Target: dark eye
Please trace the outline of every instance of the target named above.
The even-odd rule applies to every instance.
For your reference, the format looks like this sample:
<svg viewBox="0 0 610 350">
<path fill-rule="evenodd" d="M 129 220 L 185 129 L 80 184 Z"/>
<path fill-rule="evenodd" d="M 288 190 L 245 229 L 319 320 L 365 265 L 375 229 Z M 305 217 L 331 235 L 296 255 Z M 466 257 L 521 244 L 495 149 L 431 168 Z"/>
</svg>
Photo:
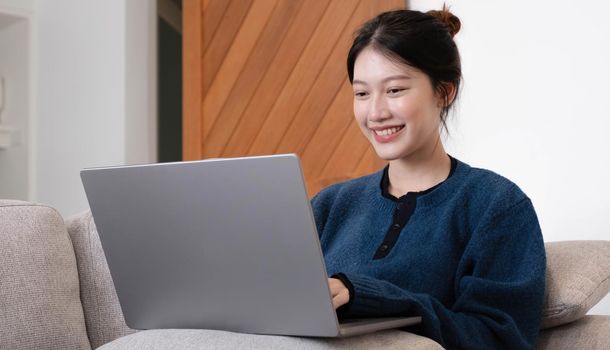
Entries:
<svg viewBox="0 0 610 350">
<path fill-rule="evenodd" d="M 406 90 L 403 88 L 392 88 L 387 90 L 387 93 L 391 95 L 401 93 L 399 92 Z"/>
<path fill-rule="evenodd" d="M 355 97 L 359 97 L 359 98 L 367 96 L 367 93 L 363 91 L 356 91 L 354 94 Z"/>
</svg>

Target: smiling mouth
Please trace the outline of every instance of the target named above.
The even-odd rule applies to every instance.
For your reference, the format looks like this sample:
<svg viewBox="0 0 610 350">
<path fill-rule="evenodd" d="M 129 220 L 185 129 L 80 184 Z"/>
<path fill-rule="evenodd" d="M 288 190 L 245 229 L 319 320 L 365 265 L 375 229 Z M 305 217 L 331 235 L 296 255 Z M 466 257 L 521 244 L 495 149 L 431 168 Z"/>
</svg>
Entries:
<svg viewBox="0 0 610 350">
<path fill-rule="evenodd" d="M 372 129 L 373 132 L 378 136 L 389 136 L 394 134 L 398 132 L 404 128 L 404 125 L 401 126 L 393 127 L 382 129 Z"/>
</svg>

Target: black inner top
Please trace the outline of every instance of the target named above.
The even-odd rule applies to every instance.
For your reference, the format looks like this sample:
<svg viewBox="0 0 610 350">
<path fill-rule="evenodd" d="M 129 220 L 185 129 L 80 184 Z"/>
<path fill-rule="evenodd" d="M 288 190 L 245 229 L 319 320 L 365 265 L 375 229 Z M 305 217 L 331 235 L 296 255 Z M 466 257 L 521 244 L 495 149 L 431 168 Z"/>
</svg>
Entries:
<svg viewBox="0 0 610 350">
<path fill-rule="evenodd" d="M 387 198 L 395 202 L 396 206 L 394 212 L 393 221 L 388 229 L 383 241 L 377 249 L 373 259 L 380 259 L 387 256 L 397 241 L 402 230 L 406 225 L 415 210 L 417 197 L 428 193 L 432 191 L 442 184 L 446 179 L 442 182 L 426 190 L 418 192 L 409 192 L 399 198 L 397 198 L 389 193 L 389 165 L 384 168 L 383 175 L 380 184 L 382 195 Z M 453 175 L 457 165 L 457 160 L 449 155 L 451 162 L 450 172 L 447 179 Z"/>
</svg>

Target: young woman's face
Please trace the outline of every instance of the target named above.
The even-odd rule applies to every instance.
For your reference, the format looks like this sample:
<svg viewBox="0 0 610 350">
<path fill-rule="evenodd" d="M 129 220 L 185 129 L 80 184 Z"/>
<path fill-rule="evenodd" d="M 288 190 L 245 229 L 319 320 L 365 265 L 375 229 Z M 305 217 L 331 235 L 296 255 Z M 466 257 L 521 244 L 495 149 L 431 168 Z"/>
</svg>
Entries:
<svg viewBox="0 0 610 350">
<path fill-rule="evenodd" d="M 365 136 L 370 141 L 379 157 L 385 160 L 407 159 L 411 158 L 416 159 L 430 155 L 439 137 L 440 114 L 442 107 L 442 101 L 434 91 L 427 75 L 417 69 L 390 59 L 374 49 L 367 47 L 357 57 L 355 62 L 353 83 L 354 97 L 354 112 L 356 120 Z"/>
</svg>

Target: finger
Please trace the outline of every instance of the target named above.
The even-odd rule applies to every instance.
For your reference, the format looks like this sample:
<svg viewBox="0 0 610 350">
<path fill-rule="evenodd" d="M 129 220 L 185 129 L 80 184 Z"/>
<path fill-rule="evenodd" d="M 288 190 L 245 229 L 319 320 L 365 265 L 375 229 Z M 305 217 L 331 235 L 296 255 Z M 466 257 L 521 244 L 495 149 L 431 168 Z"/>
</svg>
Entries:
<svg viewBox="0 0 610 350">
<path fill-rule="evenodd" d="M 333 297 L 338 294 L 341 290 L 341 289 L 345 288 L 340 280 L 332 278 L 329 278 L 328 281 L 330 290 Z"/>
<path fill-rule="evenodd" d="M 346 288 L 342 288 L 344 289 L 340 291 L 335 295 L 333 295 L 333 300 L 332 298 L 334 308 L 336 309 L 343 305 L 347 304 L 349 301 L 349 292 Z"/>
</svg>

